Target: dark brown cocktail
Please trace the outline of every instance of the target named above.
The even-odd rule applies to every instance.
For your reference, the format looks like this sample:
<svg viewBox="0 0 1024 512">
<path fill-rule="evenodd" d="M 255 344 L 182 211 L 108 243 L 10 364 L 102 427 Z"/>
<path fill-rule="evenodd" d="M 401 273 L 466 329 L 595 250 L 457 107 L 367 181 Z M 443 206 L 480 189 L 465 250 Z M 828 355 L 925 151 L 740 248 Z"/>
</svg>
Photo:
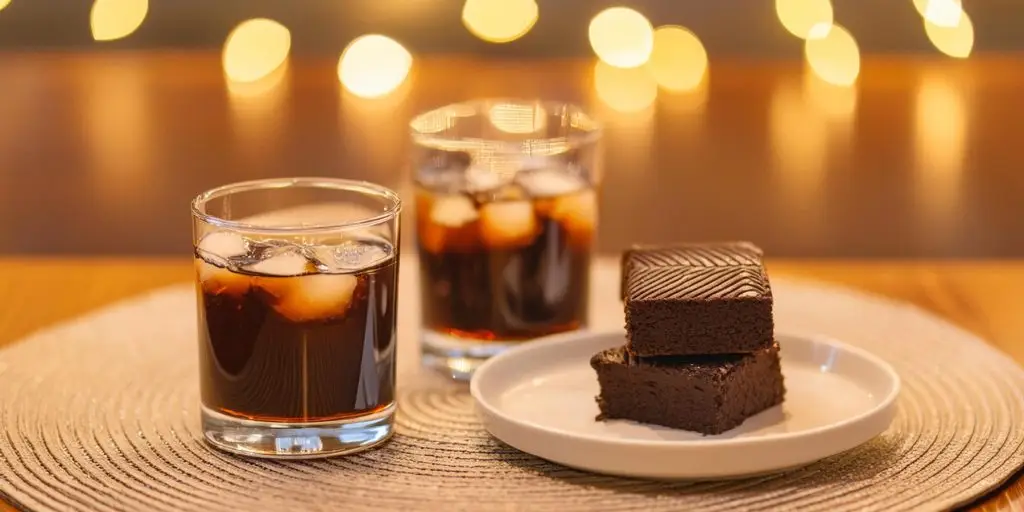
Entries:
<svg viewBox="0 0 1024 512">
<path fill-rule="evenodd" d="M 411 123 L 413 145 L 412 168 L 416 188 L 417 232 L 423 329 L 421 337 L 424 362 L 462 380 L 469 377 L 484 360 L 523 341 L 587 326 L 590 261 L 596 223 L 600 128 L 576 106 L 554 102 L 496 99 L 449 105 L 418 115 Z"/>
<path fill-rule="evenodd" d="M 395 192 L 368 182 L 320 178 L 288 178 L 244 182 L 213 189 L 198 196 L 192 204 L 198 318 L 199 380 L 202 429 L 207 442 L 218 448 L 242 455 L 273 458 L 311 458 L 351 453 L 381 444 L 392 436 L 396 403 L 397 296 L 401 202 Z"/>
<path fill-rule="evenodd" d="M 437 194 L 425 189 L 420 189 L 418 227 L 424 325 L 429 329 L 455 337 L 487 341 L 518 341 L 579 328 L 586 323 L 589 269 L 594 222 L 594 196 L 591 188 L 546 197 L 479 199 L 469 195 Z"/>
<path fill-rule="evenodd" d="M 249 243 L 251 249 L 243 256 L 228 259 L 224 268 L 196 253 L 200 288 L 200 370 L 203 405 L 225 415 L 253 420 L 285 423 L 333 421 L 377 412 L 393 404 L 395 312 L 380 300 L 394 294 L 396 263 L 393 248 L 381 242 L 351 241 L 345 249 L 361 253 L 362 265 L 354 269 L 334 268 L 303 255 L 303 248 L 271 244 Z"/>
</svg>

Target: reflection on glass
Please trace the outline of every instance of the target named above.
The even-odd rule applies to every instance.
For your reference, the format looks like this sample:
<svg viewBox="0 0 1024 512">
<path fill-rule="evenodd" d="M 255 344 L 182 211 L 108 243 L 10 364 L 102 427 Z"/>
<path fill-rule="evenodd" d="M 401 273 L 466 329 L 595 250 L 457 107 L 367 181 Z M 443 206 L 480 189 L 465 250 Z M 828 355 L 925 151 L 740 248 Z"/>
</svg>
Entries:
<svg viewBox="0 0 1024 512">
<path fill-rule="evenodd" d="M 492 0 L 466 0 L 462 12 L 462 21 L 469 31 L 484 41 L 495 43 L 504 43 L 513 41 L 521 37 L 531 30 L 538 18 L 538 6 L 535 0 L 505 0 L 496 2 Z"/>
<path fill-rule="evenodd" d="M 594 68 L 594 86 L 598 97 L 602 102 L 616 111 L 629 113 L 642 111 L 653 105 L 658 93 L 657 84 L 653 77 L 647 69 L 642 67 L 634 68 L 620 68 L 612 66 L 602 61 L 598 61 Z"/>
<path fill-rule="evenodd" d="M 856 80 L 860 70 L 860 56 L 857 44 L 852 35 L 844 27 L 834 24 L 829 27 L 812 30 L 816 33 L 805 42 L 805 57 L 812 70 L 825 81 L 837 85 L 850 85 Z M 819 37 L 821 33 L 825 34 Z"/>
<path fill-rule="evenodd" d="M 690 91 L 698 88 L 704 80 L 707 71 L 708 59 L 705 48 L 697 36 L 687 29 L 677 26 L 663 26 L 654 31 L 654 46 L 647 66 L 658 85 L 664 89 L 672 91 Z"/>
<path fill-rule="evenodd" d="M 93 38 L 97 41 L 106 41 L 120 39 L 132 34 L 143 22 L 148 11 L 148 0 L 95 0 L 90 15 L 90 25 Z"/>
<path fill-rule="evenodd" d="M 250 82 L 259 80 L 270 75 L 286 62 L 290 50 L 291 38 L 289 30 L 281 24 L 273 20 L 261 18 L 244 21 L 231 31 L 225 42 L 222 54 L 222 64 L 225 73 L 230 80 L 238 82 Z"/>
<path fill-rule="evenodd" d="M 653 27 L 646 17 L 635 10 L 623 7 L 613 7 L 605 10 L 597 14 L 590 23 L 588 31 L 590 43 L 597 57 L 611 66 L 623 68 L 633 68 L 643 65 L 650 57 L 654 44 Z"/>
<path fill-rule="evenodd" d="M 337 71 L 339 79 L 346 89 L 355 95 L 366 98 L 374 98 L 386 95 L 397 89 L 405 80 L 409 73 L 412 63 L 412 55 L 398 42 L 386 36 L 375 34 L 358 37 L 346 47 L 339 61 Z"/>
<path fill-rule="evenodd" d="M 966 13 L 962 13 L 955 25 L 941 25 L 926 19 L 924 23 L 927 36 L 931 43 L 940 51 L 949 56 L 959 58 L 966 58 L 971 54 L 974 42 L 974 29 L 970 18 Z"/>
<path fill-rule="evenodd" d="M 833 8 L 830 0 L 775 0 L 776 13 L 784 28 L 796 37 L 806 39 L 812 36 L 812 32 L 815 37 L 823 35 L 821 26 L 830 27 L 833 22 Z"/>
<path fill-rule="evenodd" d="M 512 134 L 529 134 L 543 130 L 546 126 L 548 115 L 541 102 L 528 103 L 499 102 L 489 108 L 488 117 L 491 123 L 501 131 Z"/>
<path fill-rule="evenodd" d="M 919 203 L 932 226 L 931 232 L 952 231 L 951 222 L 956 223 L 964 161 L 967 117 L 962 93 L 944 77 L 928 76 L 920 85 L 915 98 L 915 144 L 916 168 L 925 173 L 915 177 Z"/>
</svg>

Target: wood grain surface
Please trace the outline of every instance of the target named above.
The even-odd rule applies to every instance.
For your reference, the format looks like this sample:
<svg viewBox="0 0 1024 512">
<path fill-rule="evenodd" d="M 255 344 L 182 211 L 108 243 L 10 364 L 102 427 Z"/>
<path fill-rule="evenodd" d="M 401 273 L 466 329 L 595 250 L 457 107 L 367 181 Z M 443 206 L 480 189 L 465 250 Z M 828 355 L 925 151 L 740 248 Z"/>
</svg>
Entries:
<svg viewBox="0 0 1024 512">
<path fill-rule="evenodd" d="M 841 284 L 917 304 L 981 336 L 1024 364 L 1024 316 L 1020 315 L 1019 289 L 1024 285 L 1024 261 L 946 262 L 920 261 L 871 261 L 769 260 L 769 270 L 772 274 L 812 278 Z M 0 312 L 0 347 L 14 342 L 33 331 L 147 290 L 192 279 L 192 267 L 189 259 L 28 259 L 0 258 L 0 293 L 9 298 Z M 1024 479 L 1019 475 L 1000 490 L 976 503 L 973 509 L 986 511 L 1021 510 L 1024 506 Z M 0 511 L 14 510 L 0 502 Z"/>
</svg>

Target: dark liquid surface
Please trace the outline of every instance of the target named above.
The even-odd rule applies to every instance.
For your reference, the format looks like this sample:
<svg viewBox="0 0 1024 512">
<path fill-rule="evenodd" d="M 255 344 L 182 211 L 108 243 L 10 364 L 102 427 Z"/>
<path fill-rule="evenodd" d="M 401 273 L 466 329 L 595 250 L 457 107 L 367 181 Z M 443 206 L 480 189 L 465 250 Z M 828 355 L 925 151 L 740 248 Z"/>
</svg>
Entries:
<svg viewBox="0 0 1024 512">
<path fill-rule="evenodd" d="M 314 318 L 293 319 L 296 308 L 282 308 L 281 290 L 291 290 L 294 286 L 284 280 L 331 278 L 339 276 L 266 277 L 231 274 L 240 279 L 250 279 L 254 284 L 243 293 L 200 286 L 199 296 L 201 393 L 204 406 L 225 414 L 257 420 L 287 422 L 327 421 L 359 416 L 387 408 L 394 400 L 396 293 L 397 254 L 380 265 L 351 275 L 357 280 L 349 302 L 334 312 Z"/>
<path fill-rule="evenodd" d="M 539 232 L 529 245 L 503 249 L 480 247 L 432 252 L 420 244 L 421 296 L 424 325 L 429 329 L 455 336 L 484 340 L 515 341 L 575 329 L 586 325 L 591 252 L 588 246 L 570 242 L 566 229 L 557 222 L 539 215 Z"/>
</svg>

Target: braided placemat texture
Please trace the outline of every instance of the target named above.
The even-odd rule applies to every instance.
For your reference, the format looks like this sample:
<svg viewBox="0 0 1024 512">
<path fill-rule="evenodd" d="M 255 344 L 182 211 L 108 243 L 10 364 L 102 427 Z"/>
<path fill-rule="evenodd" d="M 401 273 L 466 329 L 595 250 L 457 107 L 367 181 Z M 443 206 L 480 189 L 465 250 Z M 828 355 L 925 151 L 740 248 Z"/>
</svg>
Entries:
<svg viewBox="0 0 1024 512">
<path fill-rule="evenodd" d="M 385 447 L 348 457 L 306 462 L 253 461 L 212 450 L 202 441 L 199 424 L 194 290 L 189 286 L 177 286 L 131 300 L 38 333 L 0 353 L 0 493 L 29 510 L 205 510 L 528 510 L 535 511 L 646 510 L 940 510 L 963 504 L 997 487 L 1024 464 L 1024 370 L 972 335 L 918 309 L 845 289 L 773 279 L 779 331 L 824 334 L 869 350 L 893 363 L 903 379 L 898 416 L 888 431 L 866 445 L 808 467 L 781 474 L 733 481 L 690 483 L 665 483 L 600 476 L 560 467 L 493 441 L 478 422 L 466 387 L 418 369 L 415 258 L 406 258 L 402 266 L 400 305 L 400 399 L 397 434 Z M 608 259 L 595 265 L 593 317 L 596 329 L 621 327 L 617 263 Z"/>
</svg>

